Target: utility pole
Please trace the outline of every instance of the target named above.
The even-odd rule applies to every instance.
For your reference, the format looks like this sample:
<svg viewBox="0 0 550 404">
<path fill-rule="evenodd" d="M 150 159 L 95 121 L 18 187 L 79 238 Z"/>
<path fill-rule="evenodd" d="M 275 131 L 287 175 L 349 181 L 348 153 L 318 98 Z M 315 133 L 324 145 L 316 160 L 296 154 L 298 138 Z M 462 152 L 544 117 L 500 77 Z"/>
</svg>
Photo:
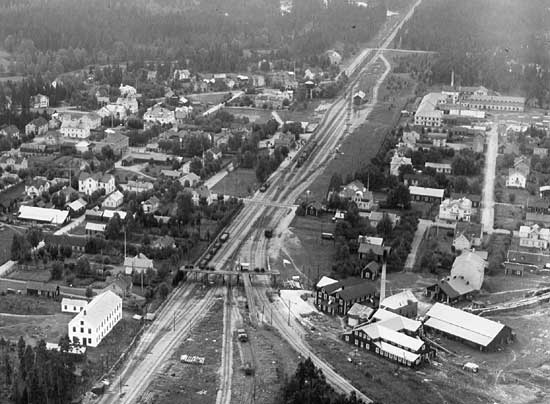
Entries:
<svg viewBox="0 0 550 404">
<path fill-rule="evenodd" d="M 288 324 L 290 327 L 290 319 L 291 313 L 290 308 L 291 302 L 289 298 L 288 303 Z"/>
</svg>

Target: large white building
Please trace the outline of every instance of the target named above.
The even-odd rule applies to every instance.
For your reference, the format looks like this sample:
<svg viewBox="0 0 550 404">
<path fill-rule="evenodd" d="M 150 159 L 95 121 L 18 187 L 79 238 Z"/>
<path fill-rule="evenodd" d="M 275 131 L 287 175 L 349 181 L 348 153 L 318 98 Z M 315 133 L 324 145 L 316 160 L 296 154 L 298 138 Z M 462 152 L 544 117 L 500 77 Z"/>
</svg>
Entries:
<svg viewBox="0 0 550 404">
<path fill-rule="evenodd" d="M 106 174 L 96 173 L 92 174 L 85 172 L 81 172 L 79 179 L 79 192 L 85 193 L 87 195 L 91 195 L 97 190 L 101 189 L 105 189 L 105 194 L 108 195 L 115 191 L 115 177 L 111 174 Z"/>
<path fill-rule="evenodd" d="M 93 112 L 89 113 L 85 112 L 69 112 L 67 113 L 60 114 L 61 124 L 60 132 L 66 137 L 84 139 L 89 138 L 91 129 L 98 129 L 101 125 L 101 118 L 98 114 Z"/>
<path fill-rule="evenodd" d="M 514 168 L 510 168 L 509 170 L 509 174 L 506 180 L 506 187 L 515 188 L 519 188 L 523 189 L 526 187 L 526 183 L 527 179 L 525 174 Z"/>
<path fill-rule="evenodd" d="M 68 324 L 68 333 L 69 337 L 72 342 L 77 342 L 84 346 L 97 347 L 102 340 L 122 318 L 122 299 L 112 291 L 107 291 L 97 296 L 80 311 Z"/>
<path fill-rule="evenodd" d="M 438 109 L 438 104 L 445 101 L 446 97 L 441 93 L 432 92 L 424 96 L 415 114 L 414 124 L 418 126 L 433 127 L 438 127 L 442 126 L 443 113 L 444 112 Z"/>
<path fill-rule="evenodd" d="M 471 216 L 472 212 L 472 202 L 468 198 L 462 197 L 463 198 L 453 200 L 448 198 L 443 201 L 440 205 L 439 210 L 439 219 L 452 222 L 463 221 L 470 221 Z"/>
<path fill-rule="evenodd" d="M 550 238 L 550 229 L 546 228 L 541 228 L 536 224 L 532 226 L 520 226 L 519 232 L 520 246 L 525 247 L 541 249 L 547 249 L 549 244 Z"/>
</svg>

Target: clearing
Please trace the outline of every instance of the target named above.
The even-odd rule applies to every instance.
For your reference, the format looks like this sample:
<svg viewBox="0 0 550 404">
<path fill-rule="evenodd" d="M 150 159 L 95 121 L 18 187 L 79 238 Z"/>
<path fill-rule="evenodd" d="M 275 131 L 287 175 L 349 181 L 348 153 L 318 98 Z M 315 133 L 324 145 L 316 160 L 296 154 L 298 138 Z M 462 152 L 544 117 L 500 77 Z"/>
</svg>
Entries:
<svg viewBox="0 0 550 404">
<path fill-rule="evenodd" d="M 228 195 L 241 198 L 250 196 L 254 191 L 258 187 L 259 183 L 256 177 L 255 171 L 251 169 L 242 169 L 240 168 L 230 172 L 217 183 L 212 189 L 213 192 L 219 194 Z"/>
</svg>

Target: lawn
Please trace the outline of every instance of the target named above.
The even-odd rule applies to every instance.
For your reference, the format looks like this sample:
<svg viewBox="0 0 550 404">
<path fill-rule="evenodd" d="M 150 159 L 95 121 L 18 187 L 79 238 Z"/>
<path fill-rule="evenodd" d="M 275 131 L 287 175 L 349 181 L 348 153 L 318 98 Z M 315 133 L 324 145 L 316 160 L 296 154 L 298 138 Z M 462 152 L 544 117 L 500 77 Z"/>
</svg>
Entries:
<svg viewBox="0 0 550 404">
<path fill-rule="evenodd" d="M 38 315 L 8 316 L 0 314 L 0 335 L 5 339 L 12 341 L 17 341 L 22 335 L 27 343 L 34 345 L 40 340 L 43 339 L 48 342 L 52 342 L 57 343 L 61 337 L 67 333 L 67 324 L 74 316 L 74 314 L 64 313 L 60 313 L 52 315 Z"/>
<path fill-rule="evenodd" d="M 204 104 L 218 104 L 232 91 L 227 91 L 223 92 L 205 93 L 199 93 L 186 95 L 186 99 L 187 98 L 192 101 L 198 101 Z"/>
<path fill-rule="evenodd" d="M 511 205 L 507 204 L 503 204 L 495 203 L 495 220 L 494 227 L 496 228 L 510 230 L 518 230 L 520 225 L 523 224 L 523 210 L 521 206 Z"/>
<path fill-rule="evenodd" d="M 11 246 L 13 241 L 13 237 L 15 233 L 15 231 L 5 225 L 4 227 L 0 229 L 0 265 L 4 264 L 7 261 L 11 258 Z"/>
<path fill-rule="evenodd" d="M 28 269 L 18 269 L 11 273 L 7 278 L 27 281 L 48 282 L 51 278 L 51 274 L 48 269 L 40 270 L 33 266 L 32 268 Z"/>
<path fill-rule="evenodd" d="M 249 197 L 259 185 L 259 183 L 256 177 L 255 171 L 251 169 L 237 169 L 230 172 L 215 185 L 212 189 L 214 193 L 239 197 Z"/>
</svg>

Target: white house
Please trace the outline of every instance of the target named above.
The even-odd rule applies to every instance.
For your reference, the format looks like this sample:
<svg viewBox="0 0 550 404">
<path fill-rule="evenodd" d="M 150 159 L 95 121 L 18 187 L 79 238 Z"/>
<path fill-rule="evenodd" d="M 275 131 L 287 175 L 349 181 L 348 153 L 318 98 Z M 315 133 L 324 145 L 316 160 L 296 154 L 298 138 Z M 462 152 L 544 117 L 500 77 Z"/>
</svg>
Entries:
<svg viewBox="0 0 550 404">
<path fill-rule="evenodd" d="M 68 324 L 68 333 L 69 339 L 73 342 L 77 342 L 84 346 L 97 347 L 102 340 L 122 318 L 122 299 L 117 295 L 109 290 L 97 296 L 78 313 Z"/>
<path fill-rule="evenodd" d="M 392 158 L 390 164 L 390 174 L 396 176 L 400 175 L 399 174 L 399 168 L 402 166 L 408 165 L 412 165 L 412 161 L 411 158 L 406 157 L 402 156 L 397 153 L 395 153 Z"/>
<path fill-rule="evenodd" d="M 143 117 L 144 122 L 155 124 L 164 125 L 170 124 L 174 125 L 176 123 L 174 111 L 156 105 L 152 107 L 147 110 Z"/>
<path fill-rule="evenodd" d="M 81 312 L 86 306 L 89 303 L 85 300 L 77 299 L 63 298 L 61 302 L 61 312 L 77 313 Z"/>
<path fill-rule="evenodd" d="M 98 114 L 93 112 L 89 113 L 85 112 L 68 112 L 60 115 L 61 123 L 60 131 L 65 137 L 84 139 L 89 138 L 91 129 L 98 129 L 101 125 L 101 118 Z"/>
<path fill-rule="evenodd" d="M 338 195 L 341 199 L 348 200 L 354 202 L 360 211 L 368 211 L 372 209 L 374 201 L 373 193 L 365 187 L 363 183 L 357 180 L 355 180 L 348 184 L 343 187 L 340 191 Z"/>
<path fill-rule="evenodd" d="M 191 173 L 185 175 L 180 178 L 179 181 L 180 182 L 182 186 L 186 187 L 187 186 L 194 188 L 201 180 L 200 176 L 196 174 L 191 172 Z"/>
<path fill-rule="evenodd" d="M 425 168 L 432 168 L 438 173 L 451 174 L 452 170 L 452 168 L 451 164 L 447 163 L 440 163 L 426 162 L 425 164 Z"/>
<path fill-rule="evenodd" d="M 150 213 L 154 212 L 159 209 L 160 204 L 160 200 L 155 196 L 153 196 L 148 199 L 147 200 L 142 202 L 141 205 L 144 213 Z"/>
<path fill-rule="evenodd" d="M 25 192 L 29 197 L 33 198 L 39 196 L 44 192 L 48 191 L 50 187 L 50 185 L 49 181 L 43 179 L 37 178 L 32 180 L 32 181 L 25 185 Z"/>
<path fill-rule="evenodd" d="M 30 105 L 31 107 L 36 109 L 41 108 L 48 108 L 49 106 L 49 97 L 45 95 L 41 94 L 37 94 L 37 95 L 31 97 L 30 100 Z"/>
<path fill-rule="evenodd" d="M 92 174 L 85 172 L 81 172 L 79 179 L 79 192 L 85 193 L 86 195 L 90 195 L 97 190 L 101 189 L 105 189 L 105 194 L 110 194 L 115 191 L 115 177 L 110 174 L 106 174 L 96 173 Z"/>
<path fill-rule="evenodd" d="M 448 198 L 443 201 L 440 205 L 439 210 L 439 219 L 452 222 L 461 221 L 470 221 L 472 210 L 472 202 L 468 199 L 462 196 L 462 198 L 453 200 Z"/>
<path fill-rule="evenodd" d="M 103 208 L 112 209 L 116 209 L 122 205 L 124 199 L 124 195 L 119 191 L 117 190 L 107 196 L 107 198 L 103 201 L 102 206 Z"/>
<path fill-rule="evenodd" d="M 134 273 L 143 273 L 150 269 L 154 269 L 153 260 L 144 255 L 145 254 L 140 253 L 134 257 L 126 257 L 124 261 L 125 272 L 128 276 Z"/>
<path fill-rule="evenodd" d="M 128 98 L 132 97 L 136 97 L 137 93 L 137 89 L 129 85 L 125 85 L 121 84 L 119 88 L 121 96 L 124 97 Z"/>
<path fill-rule="evenodd" d="M 547 249 L 549 244 L 550 238 L 550 229 L 546 228 L 541 228 L 536 224 L 532 226 L 521 226 L 519 232 L 520 246 L 525 247 L 541 249 Z"/>
<path fill-rule="evenodd" d="M 507 176 L 506 183 L 506 187 L 515 188 L 520 188 L 524 189 L 526 186 L 526 176 L 522 173 L 516 169 L 512 168 L 510 168 L 508 178 Z"/>
</svg>

